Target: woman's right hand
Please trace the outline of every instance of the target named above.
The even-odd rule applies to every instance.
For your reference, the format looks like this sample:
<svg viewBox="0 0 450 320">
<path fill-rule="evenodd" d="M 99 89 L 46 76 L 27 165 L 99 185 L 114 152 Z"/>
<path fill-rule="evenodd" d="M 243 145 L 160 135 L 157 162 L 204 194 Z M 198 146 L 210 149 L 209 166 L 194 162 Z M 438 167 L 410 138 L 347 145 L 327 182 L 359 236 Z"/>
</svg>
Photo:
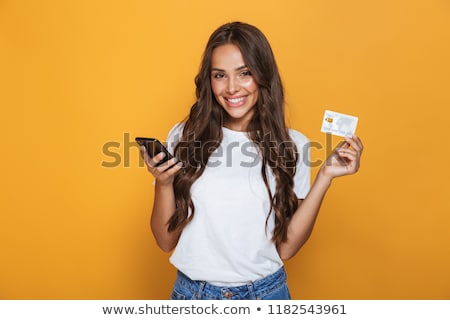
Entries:
<svg viewBox="0 0 450 320">
<path fill-rule="evenodd" d="M 162 152 L 151 158 L 148 154 L 144 145 L 140 147 L 140 152 L 146 164 L 148 170 L 155 178 L 157 184 L 162 185 L 169 185 L 173 183 L 174 177 L 177 172 L 182 169 L 183 164 L 175 158 L 169 160 L 158 166 L 155 166 L 155 164 L 159 163 L 166 155 Z"/>
</svg>

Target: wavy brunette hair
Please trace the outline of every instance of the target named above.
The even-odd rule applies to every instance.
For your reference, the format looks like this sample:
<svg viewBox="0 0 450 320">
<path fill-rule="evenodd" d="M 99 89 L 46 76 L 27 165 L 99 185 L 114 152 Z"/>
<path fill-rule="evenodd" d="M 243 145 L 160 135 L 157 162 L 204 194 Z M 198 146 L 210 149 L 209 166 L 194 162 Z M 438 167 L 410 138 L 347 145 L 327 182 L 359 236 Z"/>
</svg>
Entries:
<svg viewBox="0 0 450 320">
<path fill-rule="evenodd" d="M 287 229 L 289 221 L 298 206 L 298 201 L 293 189 L 293 177 L 295 173 L 297 160 L 297 150 L 289 135 L 285 122 L 284 102 L 284 90 L 275 59 L 270 44 L 262 32 L 254 26 L 240 22 L 232 22 L 219 27 L 210 37 L 204 52 L 199 72 L 195 79 L 197 100 L 191 108 L 190 113 L 184 122 L 183 134 L 175 149 L 176 157 L 185 164 L 185 173 L 177 175 L 174 180 L 174 186 L 176 202 L 176 210 L 168 223 L 168 231 L 181 230 L 194 216 L 195 209 L 191 198 L 190 191 L 191 186 L 203 173 L 207 165 L 209 157 L 219 146 L 223 138 L 222 127 L 228 115 L 215 99 L 211 86 L 211 60 L 214 49 L 222 45 L 229 44 L 236 45 L 240 50 L 246 65 L 257 83 L 259 90 L 259 94 L 255 107 L 255 112 L 247 127 L 247 133 L 250 139 L 257 147 L 262 163 L 261 174 L 271 201 L 271 205 L 266 221 L 266 226 L 272 210 L 275 214 L 275 225 L 272 240 L 279 244 L 287 239 Z M 270 168 L 276 180 L 276 188 L 273 194 L 269 186 L 267 169 Z"/>
</svg>

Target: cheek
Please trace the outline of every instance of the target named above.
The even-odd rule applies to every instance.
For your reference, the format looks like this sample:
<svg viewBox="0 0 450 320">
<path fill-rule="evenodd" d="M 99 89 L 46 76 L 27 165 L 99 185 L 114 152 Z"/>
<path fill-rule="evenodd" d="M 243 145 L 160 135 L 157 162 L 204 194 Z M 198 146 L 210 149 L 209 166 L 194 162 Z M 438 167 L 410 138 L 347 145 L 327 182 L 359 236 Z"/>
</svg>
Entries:
<svg viewBox="0 0 450 320">
<path fill-rule="evenodd" d="M 257 93 L 258 91 L 258 86 L 254 80 L 255 79 L 250 79 L 245 82 L 241 83 L 241 86 L 245 88 L 248 91 L 253 93 Z"/>
<path fill-rule="evenodd" d="M 219 83 L 215 81 L 211 81 L 211 88 L 213 93 L 216 97 L 219 96 L 222 90 L 220 83 Z"/>
</svg>

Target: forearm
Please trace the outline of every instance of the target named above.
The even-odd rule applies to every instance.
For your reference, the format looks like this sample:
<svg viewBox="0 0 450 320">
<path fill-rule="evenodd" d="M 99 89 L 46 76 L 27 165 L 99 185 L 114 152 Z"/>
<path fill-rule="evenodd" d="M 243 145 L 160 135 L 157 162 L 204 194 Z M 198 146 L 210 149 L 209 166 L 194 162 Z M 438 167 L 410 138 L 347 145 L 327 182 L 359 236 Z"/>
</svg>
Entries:
<svg viewBox="0 0 450 320">
<path fill-rule="evenodd" d="M 174 213 L 175 211 L 175 196 L 172 184 L 160 184 L 157 182 L 155 186 L 155 191 L 154 202 L 151 219 L 151 229 L 158 245 L 163 251 L 168 252 L 174 248 L 177 243 L 179 236 L 179 232 L 169 232 L 167 223 Z"/>
<path fill-rule="evenodd" d="M 355 136 L 343 138 L 346 142 L 334 150 L 334 151 L 328 158 L 326 162 L 320 169 L 308 195 L 301 203 L 289 223 L 287 235 L 287 240 L 278 246 L 278 251 L 282 259 L 288 259 L 294 256 L 309 238 L 311 234 L 324 197 L 331 184 L 331 182 L 334 178 L 355 173 L 359 170 L 360 158 L 364 147 L 360 139 Z"/>
<path fill-rule="evenodd" d="M 306 198 L 301 203 L 291 219 L 288 227 L 287 240 L 278 246 L 278 251 L 280 256 L 284 261 L 294 256 L 310 237 L 324 197 L 331 184 L 331 179 L 323 174 L 322 170 L 320 170 Z"/>
</svg>

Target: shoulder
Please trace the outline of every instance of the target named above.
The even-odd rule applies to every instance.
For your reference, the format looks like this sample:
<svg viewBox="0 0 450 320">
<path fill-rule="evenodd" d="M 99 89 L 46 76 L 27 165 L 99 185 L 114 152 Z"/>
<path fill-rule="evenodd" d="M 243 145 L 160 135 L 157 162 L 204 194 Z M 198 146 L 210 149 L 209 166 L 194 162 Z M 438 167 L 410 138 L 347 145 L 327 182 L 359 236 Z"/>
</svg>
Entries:
<svg viewBox="0 0 450 320">
<path fill-rule="evenodd" d="M 176 136 L 178 141 L 183 132 L 184 124 L 184 122 L 179 122 L 174 125 L 173 126 L 170 130 L 168 134 L 168 139 L 169 141 L 171 137 L 172 139 L 173 140 Z"/>
<path fill-rule="evenodd" d="M 302 133 L 301 132 L 294 129 L 289 128 L 289 134 L 291 138 L 297 146 L 301 146 L 305 145 L 309 143 L 309 139 Z"/>
<path fill-rule="evenodd" d="M 180 140 L 182 136 L 183 132 L 184 124 L 183 122 L 179 122 L 174 125 L 170 130 L 167 137 L 167 146 L 170 152 L 174 152 L 173 151 Z"/>
</svg>

